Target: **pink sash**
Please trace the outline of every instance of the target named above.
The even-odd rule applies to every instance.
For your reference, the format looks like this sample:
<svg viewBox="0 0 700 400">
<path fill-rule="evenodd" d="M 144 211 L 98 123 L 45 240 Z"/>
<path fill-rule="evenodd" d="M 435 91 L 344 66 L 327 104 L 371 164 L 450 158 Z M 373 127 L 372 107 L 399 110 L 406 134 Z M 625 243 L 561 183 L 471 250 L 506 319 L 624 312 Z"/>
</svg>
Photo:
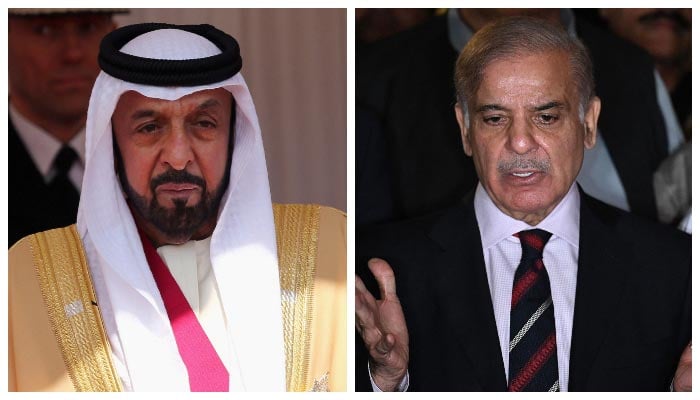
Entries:
<svg viewBox="0 0 700 400">
<path fill-rule="evenodd" d="M 145 234 L 139 230 L 140 236 L 148 263 L 163 300 L 177 344 L 179 352 L 188 372 L 190 387 L 191 392 L 229 392 L 229 374 L 227 370 L 203 329 L 183 293 L 167 267 Z"/>
</svg>

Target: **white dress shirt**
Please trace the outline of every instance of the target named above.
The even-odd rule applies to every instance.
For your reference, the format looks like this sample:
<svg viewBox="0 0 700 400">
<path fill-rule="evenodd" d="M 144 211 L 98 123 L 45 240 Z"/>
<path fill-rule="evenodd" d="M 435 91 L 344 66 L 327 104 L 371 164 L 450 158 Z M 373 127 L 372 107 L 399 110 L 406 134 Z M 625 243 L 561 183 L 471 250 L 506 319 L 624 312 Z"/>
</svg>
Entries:
<svg viewBox="0 0 700 400">
<path fill-rule="evenodd" d="M 522 254 L 520 240 L 512 235 L 523 230 L 540 228 L 553 234 L 543 249 L 543 261 L 549 277 L 554 308 L 560 391 L 568 391 L 570 349 L 576 288 L 579 247 L 579 234 L 580 194 L 574 183 L 566 195 L 550 214 L 536 226 L 532 226 L 522 221 L 514 219 L 500 211 L 491 200 L 480 183 L 475 192 L 474 206 L 480 232 L 486 269 L 507 382 L 509 369 L 509 355 L 511 296 L 514 276 Z"/>
<path fill-rule="evenodd" d="M 30 121 L 20 114 L 10 103 L 9 108 L 9 114 L 12 122 L 21 140 L 24 144 L 37 169 L 41 174 L 47 184 L 54 178 L 56 172 L 52 167 L 53 161 L 63 145 L 60 141 L 46 131 Z M 85 130 L 83 127 L 68 144 L 78 155 L 79 162 L 74 162 L 68 174 L 69 178 L 79 193 L 82 186 L 82 180 L 84 172 L 85 156 Z"/>
</svg>

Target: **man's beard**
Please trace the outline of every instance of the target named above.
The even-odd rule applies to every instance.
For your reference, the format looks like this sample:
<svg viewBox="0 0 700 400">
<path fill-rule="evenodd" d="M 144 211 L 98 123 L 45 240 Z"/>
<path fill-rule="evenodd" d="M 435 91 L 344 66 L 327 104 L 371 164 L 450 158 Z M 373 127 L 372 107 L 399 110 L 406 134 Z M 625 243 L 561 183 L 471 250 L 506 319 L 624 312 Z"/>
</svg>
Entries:
<svg viewBox="0 0 700 400">
<path fill-rule="evenodd" d="M 134 211 L 173 241 L 182 242 L 189 240 L 203 224 L 208 221 L 218 213 L 219 205 L 228 185 L 228 179 L 224 179 L 213 192 L 208 192 L 206 183 L 203 178 L 191 174 L 183 170 L 179 171 L 171 169 L 150 180 L 150 188 L 152 198 L 149 202 L 145 197 L 138 194 L 128 181 L 122 162 L 118 160 L 118 176 L 123 189 Z M 174 207 L 165 207 L 158 202 L 156 195 L 156 188 L 165 183 L 190 183 L 199 186 L 202 192 L 199 202 L 192 206 L 186 206 L 187 199 L 176 199 L 172 200 Z"/>
</svg>

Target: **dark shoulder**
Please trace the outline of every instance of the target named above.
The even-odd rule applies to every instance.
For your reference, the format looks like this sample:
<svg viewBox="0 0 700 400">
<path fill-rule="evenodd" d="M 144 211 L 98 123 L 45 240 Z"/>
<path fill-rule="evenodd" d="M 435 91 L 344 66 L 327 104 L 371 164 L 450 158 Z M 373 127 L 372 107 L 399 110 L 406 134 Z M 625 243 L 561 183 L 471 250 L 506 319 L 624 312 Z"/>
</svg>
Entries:
<svg viewBox="0 0 700 400">
<path fill-rule="evenodd" d="M 690 259 L 691 251 L 691 236 L 684 232 L 672 226 L 661 224 L 655 221 L 613 207 L 584 194 L 582 200 L 586 206 L 609 231 L 613 236 L 629 243 L 640 254 L 645 254 L 651 257 L 661 256 L 666 257 L 676 257 Z M 586 222 L 586 213 L 582 209 L 581 220 L 582 228 Z"/>
<path fill-rule="evenodd" d="M 368 227 L 357 231 L 355 272 L 360 277 L 371 292 L 378 296 L 378 288 L 368 268 L 368 261 L 372 258 L 380 258 L 386 261 L 393 269 L 396 279 L 397 288 L 415 287 L 425 287 L 427 280 L 432 279 L 431 268 L 425 267 L 433 265 L 435 259 L 443 253 L 445 245 L 450 238 L 450 232 L 456 230 L 464 230 L 468 220 L 467 216 L 467 207 L 463 205 L 458 205 L 420 217 Z"/>
<path fill-rule="evenodd" d="M 436 256 L 444 252 L 446 248 L 456 245 L 455 241 L 468 240 L 469 235 L 478 237 L 478 229 L 475 225 L 475 219 L 472 205 L 471 212 L 469 205 L 461 202 L 453 206 L 420 217 L 369 227 L 359 231 L 357 235 L 356 250 L 358 266 L 364 264 L 369 258 L 377 257 L 405 265 L 420 265 L 431 260 Z"/>
<path fill-rule="evenodd" d="M 442 221 L 450 218 L 450 216 L 464 212 L 464 206 L 457 205 L 452 207 L 433 212 L 423 216 L 402 220 L 368 226 L 359 229 L 357 235 L 358 242 L 357 243 L 358 253 L 367 253 L 393 251 L 415 250 L 416 246 L 421 247 L 436 245 L 430 235 L 434 227 Z"/>
</svg>

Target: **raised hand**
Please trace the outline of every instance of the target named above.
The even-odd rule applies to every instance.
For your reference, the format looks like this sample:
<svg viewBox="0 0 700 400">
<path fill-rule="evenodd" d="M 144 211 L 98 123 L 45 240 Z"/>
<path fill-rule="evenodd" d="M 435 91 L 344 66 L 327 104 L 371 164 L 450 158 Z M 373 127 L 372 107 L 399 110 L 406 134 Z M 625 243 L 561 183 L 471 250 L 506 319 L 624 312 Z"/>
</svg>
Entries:
<svg viewBox="0 0 700 400">
<path fill-rule="evenodd" d="M 394 391 L 406 374 L 409 356 L 408 351 L 408 333 L 401 305 L 396 293 L 395 277 L 393 271 L 387 262 L 381 259 L 373 258 L 368 263 L 369 268 L 377 282 L 380 290 L 380 299 L 376 299 L 366 288 L 361 279 L 356 275 L 355 307 L 356 311 L 356 328 L 362 337 L 370 357 L 370 370 L 375 384 L 383 391 Z"/>
</svg>

